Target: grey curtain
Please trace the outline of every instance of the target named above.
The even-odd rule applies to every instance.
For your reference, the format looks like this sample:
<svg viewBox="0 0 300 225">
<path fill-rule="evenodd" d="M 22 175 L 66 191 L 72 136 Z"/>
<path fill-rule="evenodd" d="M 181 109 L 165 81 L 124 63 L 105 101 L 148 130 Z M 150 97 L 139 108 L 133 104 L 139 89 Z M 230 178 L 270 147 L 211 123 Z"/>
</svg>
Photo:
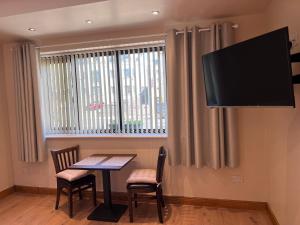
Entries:
<svg viewBox="0 0 300 225">
<path fill-rule="evenodd" d="M 202 71 L 202 61 L 201 56 L 206 53 L 225 47 L 233 43 L 233 31 L 231 23 L 223 23 L 210 25 L 210 31 L 206 31 L 198 32 L 197 27 L 193 27 L 191 32 L 186 28 L 182 34 L 176 34 L 176 30 L 172 30 L 168 33 L 166 46 L 167 60 L 168 88 L 169 120 L 169 157 L 171 165 L 195 166 L 198 168 L 204 166 L 210 167 L 216 169 L 227 167 L 238 167 L 239 159 L 237 145 L 236 114 L 235 109 L 225 108 L 227 109 L 217 108 L 211 109 L 206 106 L 204 83 Z"/>
<path fill-rule="evenodd" d="M 25 162 L 31 163 L 43 161 L 45 156 L 45 139 L 43 133 L 42 119 L 40 104 L 39 80 L 38 75 L 39 55 L 32 43 L 25 43 L 16 45 L 13 49 L 13 58 L 14 76 L 16 100 L 16 119 L 17 129 L 16 138 L 17 142 L 19 159 Z"/>
</svg>

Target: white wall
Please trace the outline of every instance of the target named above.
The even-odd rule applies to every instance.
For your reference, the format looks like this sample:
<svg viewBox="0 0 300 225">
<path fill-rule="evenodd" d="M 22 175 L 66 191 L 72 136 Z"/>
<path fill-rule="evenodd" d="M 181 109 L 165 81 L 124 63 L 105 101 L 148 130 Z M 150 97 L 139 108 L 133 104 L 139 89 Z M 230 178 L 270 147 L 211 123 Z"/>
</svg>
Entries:
<svg viewBox="0 0 300 225">
<path fill-rule="evenodd" d="M 241 160 L 241 166 L 236 169 L 224 169 L 216 171 L 212 169 L 203 168 L 201 169 L 177 167 L 170 167 L 166 164 L 165 179 L 165 192 L 167 195 L 190 196 L 244 200 L 263 201 L 267 201 L 268 183 L 268 172 L 266 168 L 266 164 L 268 157 L 265 145 L 264 135 L 266 131 L 264 124 L 264 118 L 267 116 L 263 110 L 251 109 L 244 109 L 239 112 L 239 144 Z M 49 149 L 58 148 L 75 144 L 80 144 L 82 157 L 93 153 L 110 152 L 131 152 L 139 154 L 137 159 L 126 168 L 119 172 L 114 172 L 112 178 L 112 189 L 115 191 L 125 191 L 125 181 L 128 175 L 133 168 L 142 167 L 155 167 L 158 146 L 168 142 L 168 139 L 156 139 L 146 138 L 142 139 L 124 138 L 79 138 L 77 139 L 49 139 L 48 142 Z M 50 157 L 44 163 L 30 164 L 26 164 L 17 160 L 14 138 L 12 138 L 14 176 L 16 185 L 23 185 L 43 187 L 55 187 L 55 181 L 53 164 Z M 246 39 L 262 33 L 265 29 L 266 21 L 262 14 L 253 15 L 222 19 L 221 21 L 228 20 L 238 23 L 240 27 L 236 32 L 236 36 L 238 41 Z M 10 116 L 11 135 L 15 132 L 15 111 L 12 96 L 14 95 L 13 91 L 11 55 L 10 46 L 6 44 L 5 49 L 5 68 L 6 82 Z M 132 31 L 125 31 L 108 34 L 99 34 L 99 37 L 113 37 L 138 35 L 156 32 L 160 34 L 164 30 L 156 29 L 139 29 Z M 82 36 L 72 37 L 72 42 L 77 41 L 91 39 L 96 39 L 97 35 L 87 37 L 84 33 Z M 68 37 L 54 40 L 39 40 L 43 43 L 62 43 L 68 41 Z M 243 177 L 243 183 L 233 183 L 231 179 L 232 175 L 238 175 Z M 208 22 L 200 21 L 196 23 L 202 26 L 207 26 Z M 255 132 L 260 129 L 263 134 Z M 97 188 L 101 189 L 100 182 Z"/>
<path fill-rule="evenodd" d="M 268 147 L 270 154 L 270 184 L 269 199 L 270 205 L 281 225 L 296 225 L 300 224 L 300 181 L 299 177 L 300 167 L 300 113 L 300 86 L 295 84 L 296 109 L 284 110 L 271 111 L 269 119 L 269 139 L 270 141 Z M 294 52 L 300 52 L 300 18 L 299 14 L 300 10 L 300 1 L 296 0 L 286 0 L 284 1 L 274 0 L 270 5 L 266 14 L 268 21 L 268 30 L 276 29 L 281 27 L 288 26 L 291 39 L 292 38 L 297 37 L 297 45 L 291 50 Z M 299 65 L 293 68 L 294 74 L 299 73 Z"/>
<path fill-rule="evenodd" d="M 1 46 L 0 47 L 0 191 L 1 191 L 12 186 L 13 186 L 13 177 L 11 156 L 11 152 L 12 150 L 10 144 L 10 133 L 8 119 L 8 109 L 6 91 L 3 66 L 4 68 L 3 61 L 3 50 Z"/>
</svg>

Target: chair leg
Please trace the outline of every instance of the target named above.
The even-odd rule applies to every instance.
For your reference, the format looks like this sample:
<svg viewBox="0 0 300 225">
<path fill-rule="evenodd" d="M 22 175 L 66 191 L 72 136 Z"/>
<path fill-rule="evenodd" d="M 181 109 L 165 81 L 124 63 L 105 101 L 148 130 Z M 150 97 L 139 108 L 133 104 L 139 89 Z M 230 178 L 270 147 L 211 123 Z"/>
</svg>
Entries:
<svg viewBox="0 0 300 225">
<path fill-rule="evenodd" d="M 161 204 L 163 208 L 165 207 L 165 203 L 163 195 L 163 190 L 161 188 Z"/>
<path fill-rule="evenodd" d="M 161 195 L 162 195 L 161 188 L 158 188 L 156 192 L 157 203 L 157 207 L 159 219 L 160 224 L 161 223 L 163 223 L 162 206 L 162 204 L 161 203 L 162 201 L 161 198 L 162 200 Z"/>
<path fill-rule="evenodd" d="M 68 196 L 69 210 L 69 217 L 72 218 L 73 216 L 73 198 L 72 194 L 73 196 L 72 189 L 70 188 L 68 188 Z"/>
<path fill-rule="evenodd" d="M 59 207 L 60 197 L 61 191 L 61 187 L 57 184 L 56 196 L 56 200 L 55 209 L 56 211 Z"/>
<path fill-rule="evenodd" d="M 136 209 L 138 207 L 137 194 L 138 193 L 134 193 L 134 197 L 135 207 Z"/>
<path fill-rule="evenodd" d="M 96 184 L 95 179 L 92 184 L 92 187 L 93 201 L 95 207 L 97 204 L 96 188 Z"/>
<path fill-rule="evenodd" d="M 129 215 L 130 223 L 134 222 L 133 221 L 133 215 L 132 200 L 132 194 L 130 190 L 128 190 L 128 207 Z"/>
<path fill-rule="evenodd" d="M 79 189 L 79 200 L 82 200 L 82 192 L 80 186 Z"/>
</svg>

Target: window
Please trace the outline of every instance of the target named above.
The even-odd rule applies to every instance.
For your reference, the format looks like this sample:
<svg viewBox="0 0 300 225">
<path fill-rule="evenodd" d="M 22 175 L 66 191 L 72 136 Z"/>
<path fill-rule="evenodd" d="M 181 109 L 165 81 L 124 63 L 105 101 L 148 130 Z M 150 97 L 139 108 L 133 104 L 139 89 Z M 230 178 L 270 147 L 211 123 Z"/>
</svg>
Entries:
<svg viewBox="0 0 300 225">
<path fill-rule="evenodd" d="M 41 61 L 42 89 L 44 102 L 43 106 L 45 114 L 45 123 L 47 134 L 147 134 L 162 135 L 167 133 L 167 108 L 166 85 L 165 58 L 165 49 L 164 44 L 160 42 L 159 44 L 145 45 L 141 47 L 135 47 L 123 49 L 77 52 L 65 54 L 42 54 Z"/>
</svg>

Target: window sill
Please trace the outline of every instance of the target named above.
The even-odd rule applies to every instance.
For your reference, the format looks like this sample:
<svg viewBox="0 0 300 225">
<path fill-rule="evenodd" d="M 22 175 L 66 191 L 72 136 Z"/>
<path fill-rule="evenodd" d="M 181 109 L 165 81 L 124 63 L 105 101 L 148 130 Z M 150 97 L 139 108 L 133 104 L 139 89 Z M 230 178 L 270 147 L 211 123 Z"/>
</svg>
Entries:
<svg viewBox="0 0 300 225">
<path fill-rule="evenodd" d="M 162 135 L 144 134 L 136 134 L 132 135 L 124 134 L 114 134 L 116 135 L 110 134 L 59 134 L 55 135 L 46 135 L 45 138 L 48 139 L 55 139 L 74 138 L 155 138 L 168 138 L 168 135 L 166 134 Z"/>
</svg>

